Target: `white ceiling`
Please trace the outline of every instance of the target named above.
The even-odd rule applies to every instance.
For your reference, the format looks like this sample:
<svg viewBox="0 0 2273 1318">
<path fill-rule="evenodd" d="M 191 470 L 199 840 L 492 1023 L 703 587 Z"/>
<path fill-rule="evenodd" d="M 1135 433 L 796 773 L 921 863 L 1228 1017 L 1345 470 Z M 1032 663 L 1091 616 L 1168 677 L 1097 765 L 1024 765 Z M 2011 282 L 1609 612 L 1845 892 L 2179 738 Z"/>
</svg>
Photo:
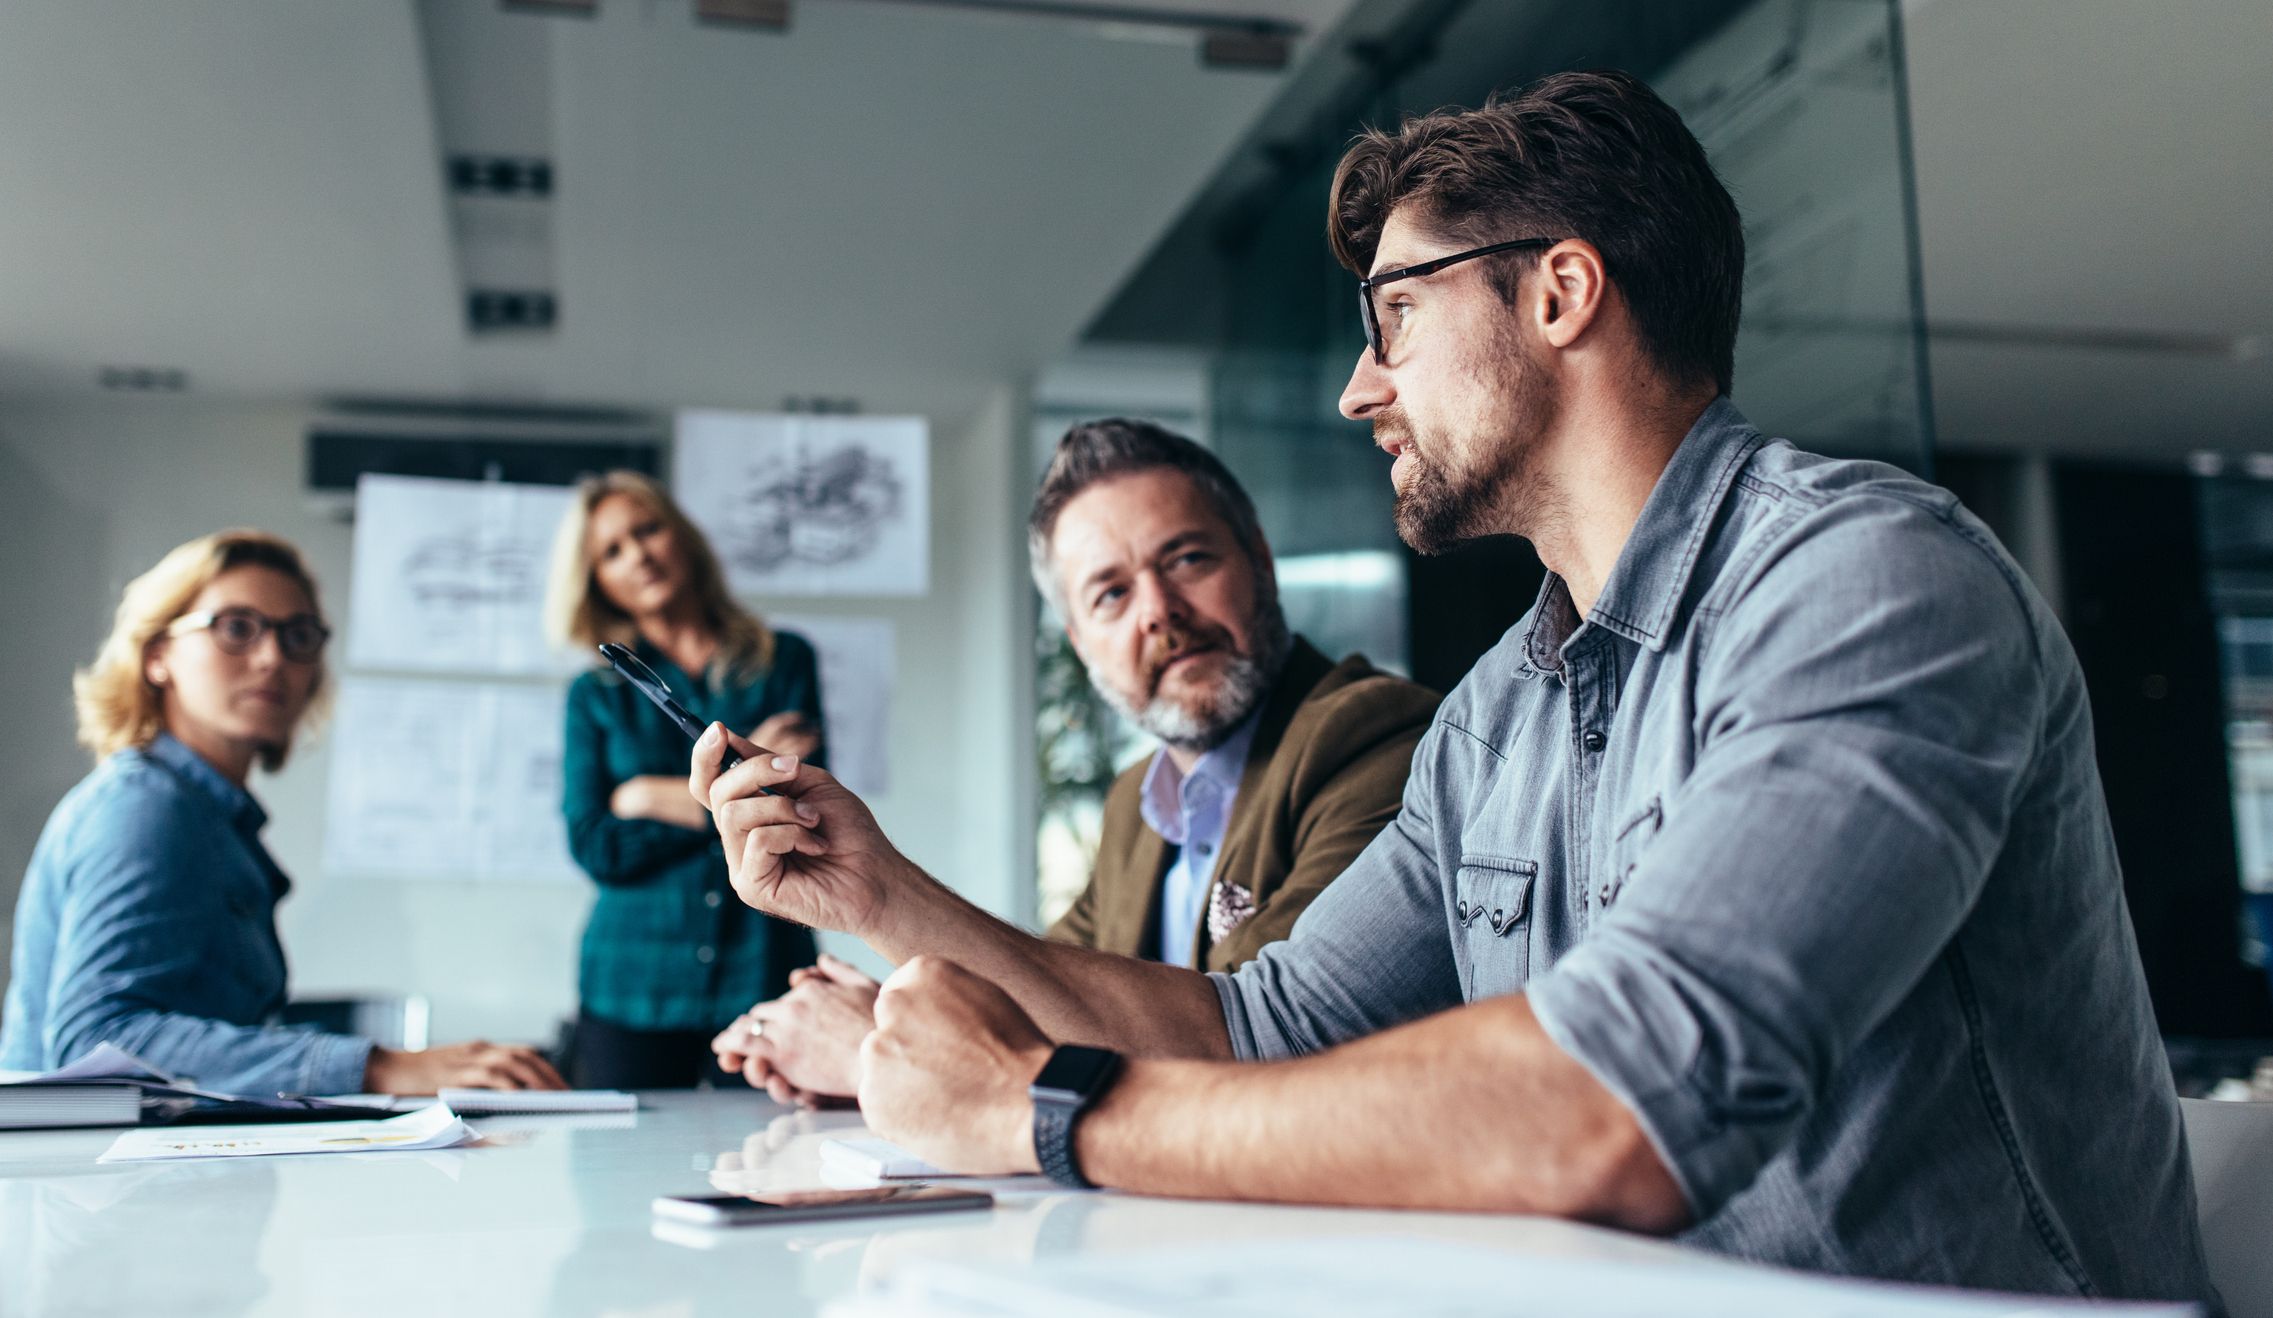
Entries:
<svg viewBox="0 0 2273 1318">
<path fill-rule="evenodd" d="M 1940 439 L 1950 447 L 2172 457 L 2196 449 L 2273 450 L 2273 2 L 2253 0 L 1912 0 L 1905 6 L 1928 320 L 1960 328 L 2013 329 L 2030 342 L 1988 344 L 1945 336 L 1933 341 L 1931 366 Z M 2108 335 L 2170 336 L 2163 350 L 2074 345 Z M 2213 345 L 2251 339 L 2256 351 L 2218 353 Z"/>
<path fill-rule="evenodd" d="M 786 36 L 697 27 L 688 0 L 603 0 L 598 20 L 513 16 L 540 33 L 560 186 L 553 230 L 563 323 L 550 339 L 477 341 L 464 332 L 428 69 L 414 0 L 6 0 L 0 22 L 0 393 L 86 392 L 103 365 L 180 367 L 200 395 L 310 397 L 344 394 L 646 405 L 774 405 L 790 394 L 858 398 L 871 409 L 953 412 L 1058 354 L 1204 183 L 1284 83 L 1284 75 L 1201 70 L 1189 39 L 862 0 L 802 0 Z M 1973 337 L 1939 336 L 1932 352 L 1937 418 L 1945 446 L 2165 455 L 2201 448 L 2273 450 L 2273 2 L 2253 0 L 1906 0 L 1919 199 L 1929 318 Z M 1236 8 L 1330 30 L 1353 0 L 1242 0 Z M 2164 350 L 2076 345 L 2107 334 L 2176 336 Z M 2255 356 L 2188 346 L 2255 340 Z"/>
<path fill-rule="evenodd" d="M 696 26 L 688 0 L 604 0 L 597 20 L 512 16 L 541 30 L 560 188 L 552 210 L 562 325 L 548 339 L 470 339 L 463 326 L 429 77 L 414 0 L 8 0 L 0 13 L 0 323 L 0 392 L 89 391 L 104 364 L 184 368 L 199 395 L 308 397 L 343 394 L 655 405 L 774 405 L 790 394 L 858 398 L 871 410 L 955 411 L 1060 352 L 1271 100 L 1285 75 L 1201 69 L 1194 44 L 1103 27 L 850 0 L 801 0 L 784 35 Z M 1329 29 L 1352 0 L 1242 0 L 1236 9 Z"/>
</svg>

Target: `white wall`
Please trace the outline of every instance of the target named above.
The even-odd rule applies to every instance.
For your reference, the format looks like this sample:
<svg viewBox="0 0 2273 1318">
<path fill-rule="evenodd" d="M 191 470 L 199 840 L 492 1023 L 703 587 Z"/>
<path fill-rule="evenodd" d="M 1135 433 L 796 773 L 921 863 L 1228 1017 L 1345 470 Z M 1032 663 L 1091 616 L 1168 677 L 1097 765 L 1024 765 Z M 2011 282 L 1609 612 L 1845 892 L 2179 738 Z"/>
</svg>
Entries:
<svg viewBox="0 0 2273 1318">
<path fill-rule="evenodd" d="M 178 542 L 227 525 L 254 524 L 292 538 L 311 556 L 335 622 L 345 613 L 352 528 L 313 510 L 301 493 L 304 408 L 294 404 L 91 398 L 0 404 L 0 559 L 9 565 L 0 671 L 9 743 L 0 781 L 0 910 L 11 914 L 23 870 L 48 811 L 90 763 L 71 741 L 69 673 L 94 653 L 122 585 Z M 881 822 L 912 856 L 1000 915 L 1032 919 L 1030 604 L 1018 529 L 1025 505 L 1020 391 L 1004 386 L 974 416 L 934 423 L 933 591 L 926 599 L 793 603 L 798 610 L 891 617 L 899 628 L 890 789 L 872 801 Z M 474 1035 L 542 1039 L 573 1009 L 574 949 L 591 893 L 584 887 L 330 879 L 319 864 L 329 756 L 353 751 L 317 740 L 278 775 L 253 784 L 272 817 L 265 840 L 297 886 L 279 914 L 296 994 L 421 991 L 432 1000 L 438 1040 Z"/>
</svg>

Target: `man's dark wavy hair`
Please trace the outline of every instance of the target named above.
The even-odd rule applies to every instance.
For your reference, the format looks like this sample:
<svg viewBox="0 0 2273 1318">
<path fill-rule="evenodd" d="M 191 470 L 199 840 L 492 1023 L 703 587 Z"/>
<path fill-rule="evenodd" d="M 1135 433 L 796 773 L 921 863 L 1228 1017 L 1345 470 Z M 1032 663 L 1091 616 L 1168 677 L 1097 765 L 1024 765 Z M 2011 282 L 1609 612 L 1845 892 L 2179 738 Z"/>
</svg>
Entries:
<svg viewBox="0 0 2273 1318">
<path fill-rule="evenodd" d="M 1369 272 L 1385 221 L 1400 206 L 1429 235 L 1466 247 L 1525 237 L 1580 238 L 1596 246 L 1636 325 L 1643 349 L 1667 379 L 1681 385 L 1710 379 L 1725 396 L 1730 390 L 1742 294 L 1744 241 L 1737 207 L 1679 115 L 1642 81 L 1618 70 L 1557 73 L 1479 109 L 1447 109 L 1405 119 L 1395 131 L 1367 129 L 1340 161 L 1330 192 L 1328 236 L 1337 260 L 1358 275 Z M 1491 273 L 1501 294 L 1513 305 L 1527 261 L 1494 261 Z"/>
</svg>

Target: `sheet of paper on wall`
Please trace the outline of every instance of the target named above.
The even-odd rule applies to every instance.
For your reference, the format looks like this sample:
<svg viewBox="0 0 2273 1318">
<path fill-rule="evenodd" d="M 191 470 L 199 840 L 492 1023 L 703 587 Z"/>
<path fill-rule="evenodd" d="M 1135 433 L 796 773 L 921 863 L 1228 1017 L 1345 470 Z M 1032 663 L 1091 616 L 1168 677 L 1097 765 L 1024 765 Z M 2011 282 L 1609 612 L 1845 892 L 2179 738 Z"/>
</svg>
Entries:
<svg viewBox="0 0 2273 1318">
<path fill-rule="evenodd" d="M 673 494 L 717 549 L 736 594 L 763 596 L 920 596 L 928 591 L 929 493 L 928 426 L 921 417 L 814 416 L 687 410 L 677 417 L 673 462 Z"/>
<path fill-rule="evenodd" d="M 1648 1263 L 1425 1240 L 1408 1236 L 1282 1239 L 1046 1259 L 1014 1266 L 934 1261 L 912 1263 L 890 1274 L 885 1289 L 823 1310 L 829 1318 L 865 1318 L 869 1315 L 1132 1318 L 1138 1315 L 1219 1318 L 1262 1313 L 1351 1318 L 1393 1313 L 1421 1318 L 1478 1318 L 1515 1312 L 1617 1318 L 1999 1318 L 2105 1315 L 2109 1318 L 2185 1318 L 2200 1311 L 2188 1304 L 2126 1304 L 1902 1286 L 1810 1276 L 1698 1255 L 1695 1262 Z"/>
<path fill-rule="evenodd" d="M 325 737 L 332 748 L 323 861 L 328 874 L 366 877 L 576 882 L 582 877 L 568 853 L 561 811 L 563 690 L 552 684 L 349 677 L 340 682 L 337 710 Z"/>
<path fill-rule="evenodd" d="M 572 491 L 559 487 L 366 475 L 358 482 L 350 607 L 345 639 L 348 662 L 358 668 L 507 675 L 551 675 L 575 672 L 584 659 L 552 649 L 542 633 L 542 605 L 554 534 L 571 503 Z"/>
<path fill-rule="evenodd" d="M 771 624 L 803 636 L 813 645 L 818 656 L 829 768 L 848 788 L 865 797 L 888 789 L 888 728 L 896 659 L 896 631 L 889 619 L 797 614 L 768 614 Z"/>
</svg>

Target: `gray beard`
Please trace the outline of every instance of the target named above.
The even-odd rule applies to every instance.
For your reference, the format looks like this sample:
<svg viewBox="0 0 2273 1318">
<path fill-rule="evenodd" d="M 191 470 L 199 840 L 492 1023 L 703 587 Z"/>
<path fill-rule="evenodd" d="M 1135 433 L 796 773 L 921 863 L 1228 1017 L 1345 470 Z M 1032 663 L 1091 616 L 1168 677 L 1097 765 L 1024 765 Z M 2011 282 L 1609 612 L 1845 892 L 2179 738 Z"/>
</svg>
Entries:
<svg viewBox="0 0 2273 1318">
<path fill-rule="evenodd" d="M 1231 656 L 1220 684 L 1193 709 L 1158 696 L 1140 707 L 1092 677 L 1091 686 L 1120 716 L 1170 747 L 1197 752 L 1209 751 L 1225 742 L 1267 698 L 1291 648 L 1291 637 L 1274 598 L 1261 609 L 1257 620 L 1258 654 Z"/>
</svg>

